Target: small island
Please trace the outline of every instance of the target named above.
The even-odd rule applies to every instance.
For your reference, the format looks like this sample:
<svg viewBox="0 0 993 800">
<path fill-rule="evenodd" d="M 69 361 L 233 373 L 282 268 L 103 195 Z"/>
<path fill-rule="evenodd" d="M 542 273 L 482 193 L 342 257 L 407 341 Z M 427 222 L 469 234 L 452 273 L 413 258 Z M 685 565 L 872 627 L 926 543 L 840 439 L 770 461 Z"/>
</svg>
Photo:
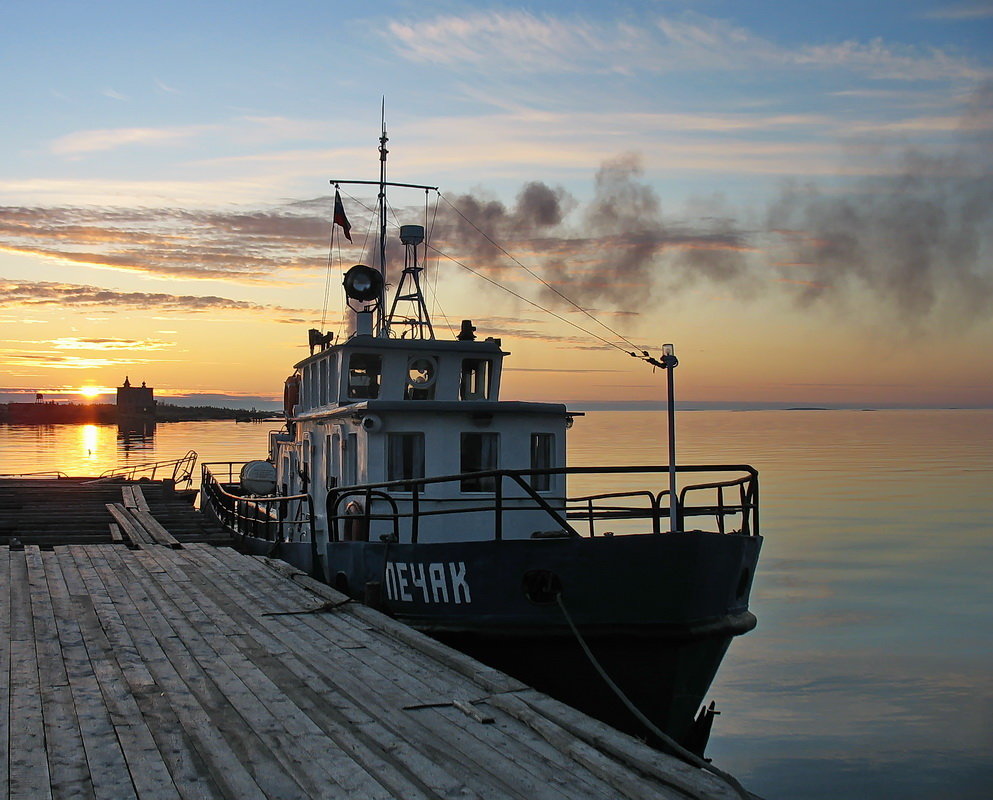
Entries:
<svg viewBox="0 0 993 800">
<path fill-rule="evenodd" d="M 153 388 L 142 382 L 141 386 L 133 386 L 128 377 L 117 389 L 116 403 L 82 403 L 47 401 L 38 393 L 34 403 L 16 403 L 0 404 L 0 422 L 12 424 L 119 424 L 126 425 L 148 423 L 230 419 L 245 422 L 274 418 L 274 412 L 266 410 L 249 410 L 207 406 L 180 406 L 155 401 Z"/>
</svg>

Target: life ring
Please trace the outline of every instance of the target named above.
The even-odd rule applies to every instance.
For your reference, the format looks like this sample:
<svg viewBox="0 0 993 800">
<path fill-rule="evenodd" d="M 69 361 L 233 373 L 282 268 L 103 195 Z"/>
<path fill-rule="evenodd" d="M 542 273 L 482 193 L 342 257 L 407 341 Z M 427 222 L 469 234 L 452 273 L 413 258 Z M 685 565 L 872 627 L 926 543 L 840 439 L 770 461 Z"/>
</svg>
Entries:
<svg viewBox="0 0 993 800">
<path fill-rule="evenodd" d="M 358 500 L 351 500 L 345 505 L 344 541 L 368 541 L 369 535 L 369 521 L 365 513 L 364 505 Z"/>
</svg>

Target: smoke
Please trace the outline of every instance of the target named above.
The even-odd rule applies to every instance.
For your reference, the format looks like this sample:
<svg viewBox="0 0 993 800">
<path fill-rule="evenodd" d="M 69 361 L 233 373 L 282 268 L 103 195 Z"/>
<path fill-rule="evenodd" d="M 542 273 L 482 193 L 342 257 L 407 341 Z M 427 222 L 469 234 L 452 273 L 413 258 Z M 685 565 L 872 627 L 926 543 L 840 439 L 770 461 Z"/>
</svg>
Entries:
<svg viewBox="0 0 993 800">
<path fill-rule="evenodd" d="M 434 241 L 500 283 L 520 274 L 514 261 L 518 258 L 547 282 L 532 297 L 557 308 L 569 308 L 566 298 L 594 310 L 637 309 L 662 302 L 691 287 L 708 286 L 745 298 L 761 292 L 804 306 L 827 306 L 843 312 L 863 314 L 867 299 L 880 319 L 912 328 L 923 321 L 968 324 L 990 311 L 993 296 L 993 85 L 987 85 L 973 96 L 949 147 L 931 152 L 887 141 L 875 141 L 874 175 L 830 184 L 786 182 L 762 211 L 731 209 L 719 198 L 699 199 L 681 219 L 664 212 L 659 196 L 643 178 L 639 157 L 629 153 L 604 163 L 595 176 L 593 198 L 582 207 L 566 190 L 535 181 L 524 186 L 512 207 L 471 194 L 456 198 L 449 209 L 442 208 Z M 758 220 L 746 227 L 749 216 Z"/>
<path fill-rule="evenodd" d="M 778 232 L 784 261 L 806 278 L 797 298 L 804 304 L 826 301 L 847 306 L 856 297 L 868 297 L 882 313 L 893 313 L 909 325 L 940 312 L 966 322 L 989 310 L 993 292 L 993 148 L 990 132 L 993 127 L 993 91 L 987 86 L 976 95 L 959 128 L 956 147 L 944 156 L 908 148 L 880 161 L 881 174 L 861 179 L 843 194 L 828 192 L 814 184 L 786 186 L 769 208 L 767 218 L 768 230 Z"/>
<path fill-rule="evenodd" d="M 457 196 L 439 215 L 434 238 L 495 280 L 509 280 L 519 258 L 533 265 L 546 284 L 540 292 L 540 301 L 563 305 L 563 295 L 576 303 L 605 309 L 631 307 L 634 295 L 638 306 L 658 290 L 670 291 L 702 280 L 733 281 L 745 275 L 744 236 L 727 218 L 711 218 L 695 230 L 664 221 L 659 198 L 653 189 L 641 180 L 642 168 L 638 156 L 628 153 L 603 164 L 595 177 L 594 198 L 581 210 L 576 199 L 561 187 L 551 187 L 541 182 L 530 182 L 521 189 L 512 208 L 478 194 Z M 570 224 L 571 215 L 579 217 L 579 222 Z"/>
</svg>

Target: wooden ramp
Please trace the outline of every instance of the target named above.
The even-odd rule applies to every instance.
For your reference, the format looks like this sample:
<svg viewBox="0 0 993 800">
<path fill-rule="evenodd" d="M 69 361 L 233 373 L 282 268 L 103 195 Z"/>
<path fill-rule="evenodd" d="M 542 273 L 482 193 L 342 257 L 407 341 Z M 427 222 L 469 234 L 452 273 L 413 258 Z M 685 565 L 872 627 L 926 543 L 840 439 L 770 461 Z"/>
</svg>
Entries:
<svg viewBox="0 0 993 800">
<path fill-rule="evenodd" d="M 344 597 L 284 565 L 201 544 L 128 548 L 118 543 L 0 550 L 0 675 L 9 676 L 0 686 L 0 795 L 14 800 L 48 798 L 212 798 L 288 800 L 295 798 L 454 798 L 552 800 L 587 798 L 737 798 L 718 778 L 678 762 L 368 608 L 344 601 Z"/>
<path fill-rule="evenodd" d="M 231 536 L 172 490 L 171 484 L 163 481 L 140 481 L 98 480 L 90 478 L 38 479 L 0 478 L 0 546 L 18 542 L 27 545 L 38 545 L 44 548 L 61 545 L 111 543 L 115 539 L 113 526 L 120 523 L 107 506 L 116 504 L 149 514 L 179 542 L 207 542 L 215 544 L 231 544 Z"/>
</svg>

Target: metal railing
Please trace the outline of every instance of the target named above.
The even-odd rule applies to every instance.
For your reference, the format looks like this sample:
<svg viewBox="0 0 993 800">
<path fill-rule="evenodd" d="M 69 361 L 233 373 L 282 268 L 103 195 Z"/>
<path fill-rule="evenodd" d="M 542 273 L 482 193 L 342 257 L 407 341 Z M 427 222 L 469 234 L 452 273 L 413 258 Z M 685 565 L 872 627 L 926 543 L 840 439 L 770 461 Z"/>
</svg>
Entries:
<svg viewBox="0 0 993 800">
<path fill-rule="evenodd" d="M 197 451 L 189 450 L 186 455 L 180 458 L 139 464 L 123 467 L 112 468 L 101 473 L 93 482 L 104 482 L 112 480 L 124 480 L 133 481 L 142 478 L 146 478 L 150 480 L 161 479 L 168 476 L 178 488 L 186 488 L 192 485 L 194 472 L 198 456 Z"/>
<path fill-rule="evenodd" d="M 304 541 L 305 537 L 316 546 L 313 501 L 309 494 L 262 496 L 240 494 L 239 474 L 244 462 L 216 462 L 201 464 L 201 510 L 210 512 L 224 527 L 239 536 L 256 538 L 274 542 L 287 541 Z"/>
<path fill-rule="evenodd" d="M 71 476 L 64 472 L 59 470 L 44 471 L 23 473 L 8 473 L 0 474 L 0 478 L 8 479 L 13 478 L 48 479 L 54 478 L 59 479 L 67 479 Z"/>
<path fill-rule="evenodd" d="M 542 511 L 555 529 L 544 533 L 536 531 L 534 535 L 580 537 L 577 527 L 585 528 L 588 536 L 597 536 L 598 524 L 635 519 L 649 524 L 653 533 L 662 533 L 663 520 L 670 517 L 669 490 L 612 492 L 566 497 L 535 491 L 528 480 L 538 475 L 625 475 L 644 474 L 667 483 L 669 472 L 668 466 L 580 467 L 538 470 L 498 470 L 333 488 L 327 494 L 326 509 L 330 540 L 367 539 L 375 522 L 381 538 L 400 540 L 400 520 L 409 520 L 409 541 L 417 543 L 422 520 L 431 517 L 487 513 L 493 516 L 492 539 L 502 540 L 506 515 Z M 728 533 L 727 518 L 737 517 L 739 526 L 729 532 L 742 535 L 759 535 L 758 472 L 749 465 L 677 466 L 676 473 L 743 473 L 731 479 L 684 486 L 678 494 L 676 519 L 667 527 L 671 531 L 683 531 L 689 519 L 714 518 L 718 535 Z M 478 482 L 490 478 L 494 489 L 479 497 L 432 496 L 432 487 L 457 482 L 461 485 L 468 478 Z M 737 502 L 729 502 L 727 492 L 737 488 Z M 713 496 L 691 504 L 697 497 L 711 491 Z"/>
</svg>

